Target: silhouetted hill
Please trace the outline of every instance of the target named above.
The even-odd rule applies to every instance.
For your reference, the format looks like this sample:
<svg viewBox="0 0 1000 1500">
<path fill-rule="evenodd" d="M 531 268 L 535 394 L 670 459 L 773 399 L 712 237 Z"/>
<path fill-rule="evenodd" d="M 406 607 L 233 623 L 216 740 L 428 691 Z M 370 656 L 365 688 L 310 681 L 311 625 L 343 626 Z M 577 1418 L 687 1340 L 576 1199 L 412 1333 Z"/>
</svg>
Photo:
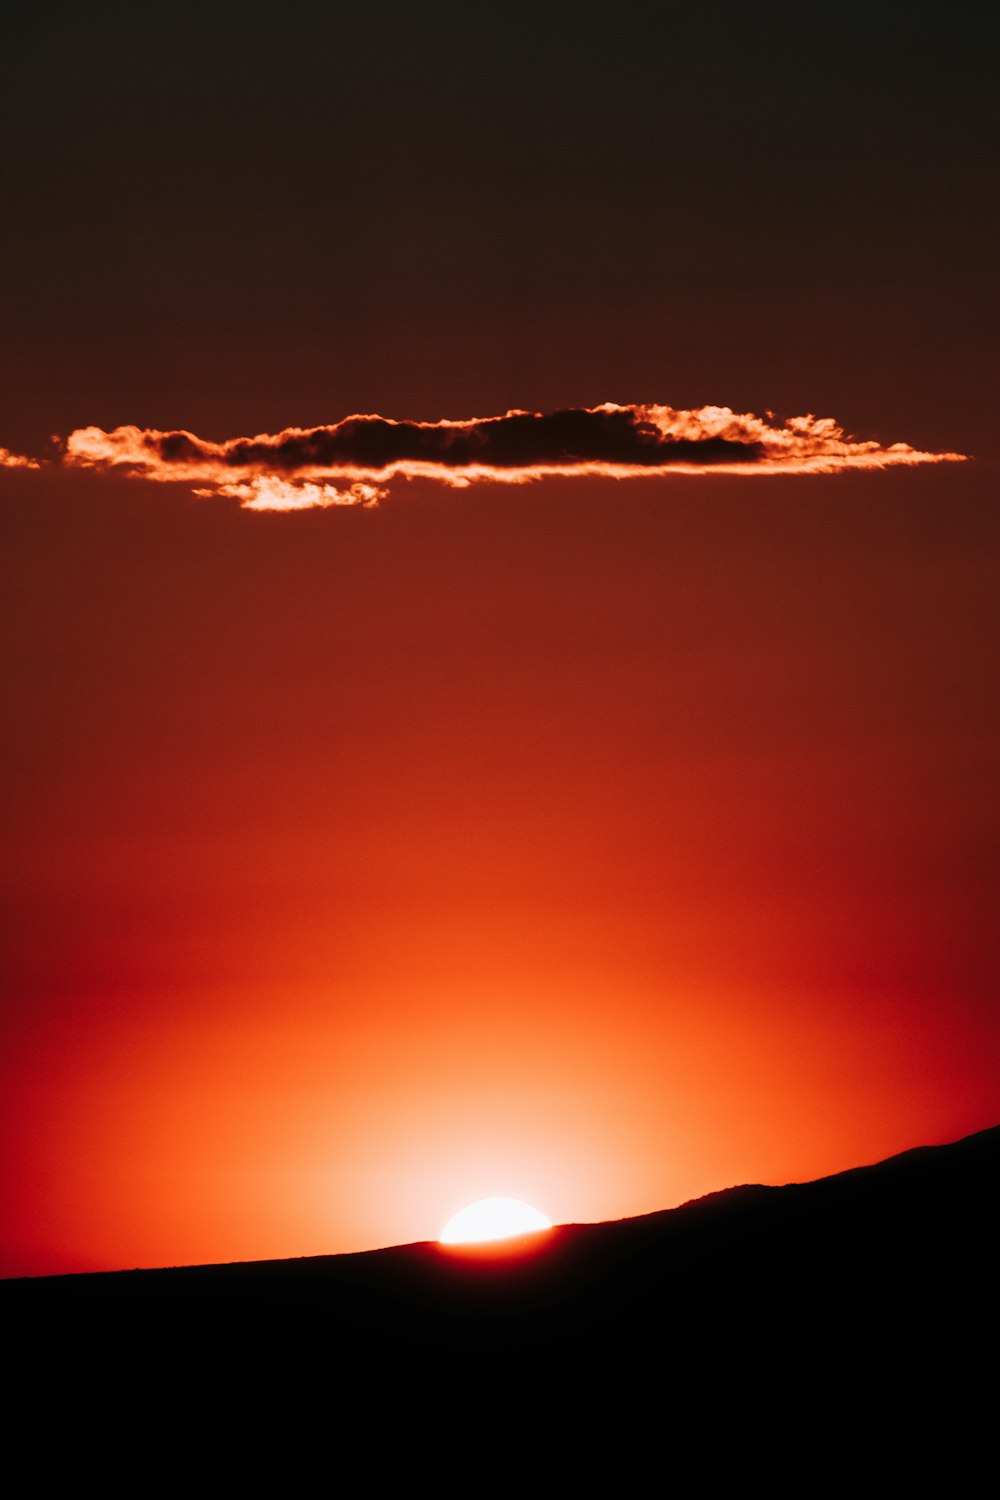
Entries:
<svg viewBox="0 0 1000 1500">
<path fill-rule="evenodd" d="M 979 1355 L 995 1348 L 997 1326 L 995 1209 L 1000 1151 L 1000 1126 L 948 1146 L 925 1148 L 804 1185 L 737 1187 L 660 1213 L 612 1223 L 563 1226 L 503 1254 L 418 1244 L 361 1254 L 267 1262 L 21 1280 L 0 1284 L 6 1366 L 54 1410 L 171 1413 L 171 1421 L 269 1421 L 284 1429 L 290 1420 L 331 1421 L 341 1435 L 433 1428 L 442 1421 L 487 1429 L 494 1421 L 542 1430 L 570 1422 L 577 1433 L 660 1431 L 663 1441 L 709 1444 L 818 1433 L 817 1443 L 851 1442 L 867 1431 L 885 1456 L 891 1424 L 905 1423 L 905 1443 L 933 1443 L 961 1426 L 965 1453 L 975 1441 L 987 1388 Z"/>
</svg>

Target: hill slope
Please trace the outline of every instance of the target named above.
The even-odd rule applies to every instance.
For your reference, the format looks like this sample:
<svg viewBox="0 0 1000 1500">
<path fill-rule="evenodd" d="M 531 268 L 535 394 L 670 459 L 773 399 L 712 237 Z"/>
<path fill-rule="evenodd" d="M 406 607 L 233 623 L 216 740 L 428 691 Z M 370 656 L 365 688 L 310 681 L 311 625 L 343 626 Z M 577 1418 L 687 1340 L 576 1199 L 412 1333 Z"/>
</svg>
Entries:
<svg viewBox="0 0 1000 1500">
<path fill-rule="evenodd" d="M 880 1164 L 798 1186 L 742 1186 L 657 1214 L 613 1223 L 559 1227 L 513 1254 L 457 1252 L 422 1243 L 350 1256 L 25 1280 L 0 1284 L 7 1362 L 51 1402 L 108 1407 L 227 1412 L 321 1410 L 349 1429 L 374 1420 L 393 1429 L 404 1413 L 425 1431 L 444 1414 L 463 1423 L 514 1410 L 520 1423 L 571 1414 L 575 1427 L 668 1420 L 705 1443 L 720 1421 L 728 1432 L 809 1426 L 905 1418 L 909 1424 L 970 1422 L 978 1399 L 977 1350 L 994 1347 L 997 1329 L 995 1208 L 1000 1165 L 1000 1127 L 950 1145 L 907 1152 Z"/>
</svg>

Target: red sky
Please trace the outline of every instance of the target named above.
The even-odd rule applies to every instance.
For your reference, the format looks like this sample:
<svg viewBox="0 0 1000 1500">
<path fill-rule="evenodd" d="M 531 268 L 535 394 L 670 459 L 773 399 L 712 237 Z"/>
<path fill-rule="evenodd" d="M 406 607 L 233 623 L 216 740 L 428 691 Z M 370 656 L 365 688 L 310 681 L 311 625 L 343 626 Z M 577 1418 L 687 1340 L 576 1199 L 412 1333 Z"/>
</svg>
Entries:
<svg viewBox="0 0 1000 1500">
<path fill-rule="evenodd" d="M 996 442 L 989 429 L 992 271 L 982 194 L 987 73 L 973 44 L 918 7 L 903 39 L 877 11 L 750 35 L 740 7 L 713 33 L 638 6 L 634 33 L 611 33 L 585 5 L 527 35 L 527 10 L 458 24 L 455 6 L 348 8 L 342 31 L 302 4 L 292 19 L 319 29 L 304 52 L 248 8 L 234 46 L 229 9 L 208 6 L 200 51 L 180 32 L 22 20 L 15 26 L 4 313 L 8 339 L 0 445 L 40 455 L 48 435 L 86 427 L 184 428 L 210 440 L 335 422 L 358 410 L 423 421 L 621 402 L 833 415 L 858 438 L 972 455 L 971 463 L 835 475 L 571 477 L 452 490 L 425 479 L 395 480 L 379 507 L 258 515 L 176 484 L 56 468 L 0 471 L 5 651 L 3 1133 L 4 1275 L 321 1253 L 434 1236 L 457 1206 L 493 1192 L 526 1198 L 558 1221 L 651 1211 L 738 1181 L 806 1178 L 990 1125 L 1000 1119 L 997 936 Z M 357 121 L 377 64 L 379 109 Z"/>
</svg>

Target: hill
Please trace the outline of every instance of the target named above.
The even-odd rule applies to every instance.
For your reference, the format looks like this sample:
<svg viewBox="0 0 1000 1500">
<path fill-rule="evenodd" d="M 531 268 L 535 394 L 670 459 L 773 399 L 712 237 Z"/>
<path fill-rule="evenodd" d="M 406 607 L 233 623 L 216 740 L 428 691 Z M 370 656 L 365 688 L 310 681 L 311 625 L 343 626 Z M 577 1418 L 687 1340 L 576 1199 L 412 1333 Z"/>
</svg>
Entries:
<svg viewBox="0 0 1000 1500">
<path fill-rule="evenodd" d="M 1000 1126 L 947 1146 L 925 1148 L 807 1184 L 738 1187 L 650 1216 L 603 1224 L 563 1226 L 500 1252 L 417 1244 L 355 1255 L 22 1280 L 0 1283 L 7 1366 L 52 1410 L 157 1414 L 169 1410 L 175 1428 L 211 1412 L 225 1425 L 252 1412 L 280 1428 L 318 1412 L 346 1439 L 361 1432 L 435 1431 L 443 1420 L 466 1431 L 549 1429 L 570 1422 L 575 1432 L 671 1432 L 699 1448 L 783 1433 L 829 1446 L 832 1433 L 877 1432 L 883 1455 L 893 1423 L 905 1422 L 908 1442 L 937 1443 L 944 1432 L 965 1434 L 952 1462 L 976 1444 L 978 1411 L 987 1394 L 981 1357 L 995 1347 L 997 1328 L 995 1211 L 1000 1148 Z"/>
</svg>

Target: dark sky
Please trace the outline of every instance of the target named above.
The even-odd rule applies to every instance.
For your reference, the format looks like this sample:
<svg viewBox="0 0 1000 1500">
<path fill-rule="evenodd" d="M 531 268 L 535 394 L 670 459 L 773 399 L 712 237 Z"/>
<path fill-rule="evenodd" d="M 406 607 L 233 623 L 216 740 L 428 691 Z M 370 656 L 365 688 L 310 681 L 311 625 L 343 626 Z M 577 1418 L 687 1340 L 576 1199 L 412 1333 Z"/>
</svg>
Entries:
<svg viewBox="0 0 1000 1500">
<path fill-rule="evenodd" d="M 8 6 L 1 68 L 0 447 L 44 456 L 51 434 L 132 424 L 222 440 L 371 413 L 426 421 L 625 402 L 831 416 L 858 437 L 972 455 L 968 464 L 837 476 L 549 480 L 519 488 L 398 481 L 378 510 L 259 516 L 175 486 L 51 468 L 3 473 L 8 958 L 3 1170 L 14 1213 L 1 1265 L 13 1272 L 320 1252 L 430 1236 L 465 1198 L 510 1191 L 564 1220 L 652 1210 L 737 1180 L 805 1177 L 997 1121 L 997 901 L 996 126 L 997 8 L 993 5 L 351 4 L 82 6 Z"/>
<path fill-rule="evenodd" d="M 5 21 L 3 319 L 7 355 L 3 396 L 11 438 L 85 425 L 186 426 L 212 437 L 331 421 L 356 410 L 427 419 L 633 400 L 833 413 L 854 432 L 910 437 L 916 424 L 930 446 L 982 448 L 979 431 L 956 424 L 979 405 L 992 341 L 995 6 L 877 5 L 573 5 L 352 4 L 135 7 L 38 5 L 11 8 Z"/>
</svg>

